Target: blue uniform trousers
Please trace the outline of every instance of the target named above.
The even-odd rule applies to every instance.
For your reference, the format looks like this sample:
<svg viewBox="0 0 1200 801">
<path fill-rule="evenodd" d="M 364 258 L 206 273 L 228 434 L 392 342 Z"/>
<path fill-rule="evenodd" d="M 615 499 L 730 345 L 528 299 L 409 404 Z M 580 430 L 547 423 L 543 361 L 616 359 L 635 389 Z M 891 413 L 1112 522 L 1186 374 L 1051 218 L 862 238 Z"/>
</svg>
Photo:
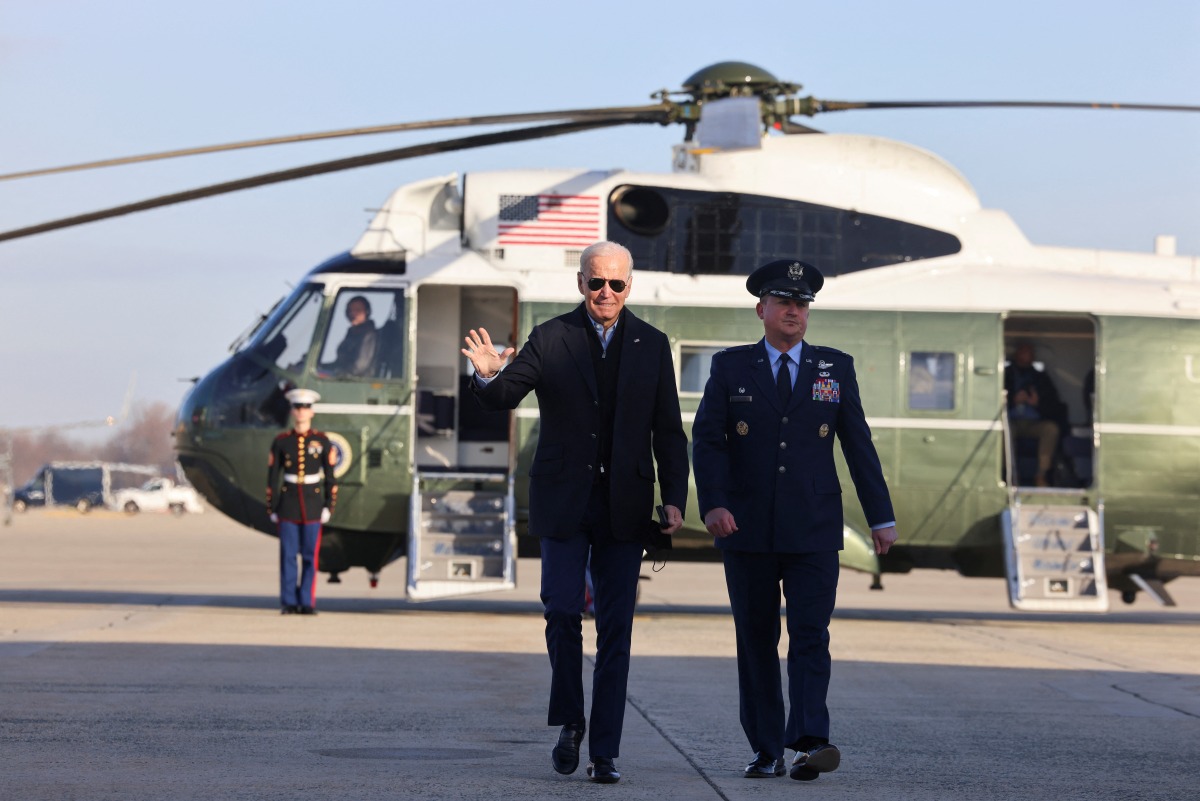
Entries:
<svg viewBox="0 0 1200 801">
<path fill-rule="evenodd" d="M 834 608 L 839 567 L 837 551 L 798 554 L 748 552 L 727 550 L 723 552 L 726 577 L 736 633 L 741 723 L 753 751 L 777 758 L 783 756 L 784 748 L 828 740 L 830 723 L 826 701 L 831 669 L 828 626 Z M 790 709 L 785 725 L 778 650 L 780 634 L 780 584 L 786 603 L 786 617 L 789 642 L 787 661 Z"/>
<path fill-rule="evenodd" d="M 321 523 L 317 521 L 303 523 L 281 519 L 278 524 L 280 551 L 281 606 L 315 607 L 314 587 L 321 532 Z M 301 566 L 297 582 L 297 557 L 299 557 Z"/>
<path fill-rule="evenodd" d="M 585 602 L 585 571 L 590 563 L 594 594 L 597 653 L 593 674 L 592 705 L 588 731 L 591 757 L 618 757 L 625 708 L 633 619 L 643 548 L 640 543 L 614 540 L 611 536 L 607 486 L 599 485 L 593 489 L 581 528 L 564 540 L 541 538 L 542 569 L 541 598 L 545 608 L 547 649 L 552 669 L 548 725 L 559 726 L 585 721 L 582 675 L 582 613 Z"/>
</svg>

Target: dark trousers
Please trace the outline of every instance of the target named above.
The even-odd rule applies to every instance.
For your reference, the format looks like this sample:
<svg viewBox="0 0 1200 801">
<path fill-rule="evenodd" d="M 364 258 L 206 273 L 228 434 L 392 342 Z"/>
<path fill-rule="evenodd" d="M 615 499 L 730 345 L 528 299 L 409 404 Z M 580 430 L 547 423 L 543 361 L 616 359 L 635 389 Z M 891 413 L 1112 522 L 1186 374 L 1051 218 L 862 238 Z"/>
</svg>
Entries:
<svg viewBox="0 0 1200 801">
<path fill-rule="evenodd" d="M 592 491 L 582 527 L 563 540 L 541 539 L 542 578 L 541 597 L 545 610 L 547 649 L 552 669 L 548 725 L 558 726 L 585 721 L 583 684 L 582 617 L 585 600 L 585 571 L 590 563 L 594 594 L 597 653 L 593 676 L 591 717 L 589 723 L 589 745 L 591 757 L 618 757 L 625 707 L 633 618 L 643 549 L 640 543 L 619 541 L 612 538 L 606 487 L 598 486 Z"/>
<path fill-rule="evenodd" d="M 280 558 L 281 606 L 294 606 L 315 607 L 315 579 L 321 532 L 321 522 L 303 523 L 281 519 L 278 525 L 280 548 Z M 300 560 L 299 582 L 297 580 L 297 556 Z"/>
<path fill-rule="evenodd" d="M 838 552 L 795 554 L 724 551 L 724 563 L 736 634 L 741 724 L 753 751 L 774 757 L 783 756 L 784 748 L 808 747 L 828 740 L 830 723 L 826 701 L 831 669 L 828 626 L 834 608 L 839 567 Z M 788 640 L 787 662 L 790 710 L 785 725 L 778 650 L 781 629 L 780 618 L 780 585 L 786 604 Z"/>
</svg>

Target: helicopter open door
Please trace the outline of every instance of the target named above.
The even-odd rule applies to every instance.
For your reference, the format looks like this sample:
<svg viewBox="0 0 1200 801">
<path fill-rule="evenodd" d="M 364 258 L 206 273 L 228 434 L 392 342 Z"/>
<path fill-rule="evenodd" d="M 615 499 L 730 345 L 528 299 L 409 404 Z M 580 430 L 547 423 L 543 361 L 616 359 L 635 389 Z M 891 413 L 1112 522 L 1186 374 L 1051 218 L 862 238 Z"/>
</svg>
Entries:
<svg viewBox="0 0 1200 801">
<path fill-rule="evenodd" d="M 484 412 L 470 394 L 470 365 L 460 352 L 466 329 L 485 327 L 501 351 L 515 329 L 516 293 L 511 287 L 485 286 L 423 285 L 416 293 L 416 362 L 413 488 L 410 503 L 407 595 L 420 601 L 516 587 L 516 542 L 512 414 L 508 412 Z"/>
<path fill-rule="evenodd" d="M 1093 467 L 1096 461 L 1098 439 L 1093 432 L 1095 366 L 1098 362 L 1096 323 L 1090 316 L 1010 315 L 1004 325 L 1006 409 L 1003 417 L 1005 437 L 1005 477 L 1010 499 L 1000 518 L 1011 607 L 1024 610 L 1107 611 L 1108 595 L 1104 538 L 1104 503 Z"/>
</svg>

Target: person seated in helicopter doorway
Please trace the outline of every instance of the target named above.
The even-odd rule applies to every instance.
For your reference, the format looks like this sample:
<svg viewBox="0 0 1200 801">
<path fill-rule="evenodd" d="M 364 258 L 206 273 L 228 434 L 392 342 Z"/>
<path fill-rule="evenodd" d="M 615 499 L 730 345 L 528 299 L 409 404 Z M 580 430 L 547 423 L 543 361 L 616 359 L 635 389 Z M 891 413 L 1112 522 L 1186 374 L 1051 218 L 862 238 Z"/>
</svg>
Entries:
<svg viewBox="0 0 1200 801">
<path fill-rule="evenodd" d="M 371 307 L 367 298 L 361 295 L 357 295 L 349 299 L 346 308 L 346 316 L 350 323 L 350 327 L 336 350 L 335 361 L 320 365 L 322 370 L 331 374 L 335 377 L 360 377 L 372 374 L 378 345 L 378 332 L 371 318 Z"/>
<path fill-rule="evenodd" d="M 267 505 L 270 521 L 278 526 L 280 549 L 281 613 L 315 615 L 315 577 L 317 572 L 322 525 L 329 521 L 336 501 L 337 487 L 334 470 L 338 457 L 328 436 L 312 427 L 313 406 L 321 397 L 310 389 L 294 389 L 286 393 L 294 422 L 293 428 L 278 435 L 271 445 L 268 462 Z M 298 557 L 300 561 L 299 578 L 296 563 Z"/>
<path fill-rule="evenodd" d="M 1016 439 L 1025 437 L 1037 439 L 1037 472 L 1034 485 L 1042 487 L 1050 486 L 1049 475 L 1059 442 L 1065 428 L 1065 408 L 1049 375 L 1035 367 L 1035 348 L 1031 342 L 1023 341 L 1017 344 L 1011 362 L 1005 369 L 1004 384 L 1007 395 L 1007 405 L 1010 427 L 1015 446 Z"/>
</svg>

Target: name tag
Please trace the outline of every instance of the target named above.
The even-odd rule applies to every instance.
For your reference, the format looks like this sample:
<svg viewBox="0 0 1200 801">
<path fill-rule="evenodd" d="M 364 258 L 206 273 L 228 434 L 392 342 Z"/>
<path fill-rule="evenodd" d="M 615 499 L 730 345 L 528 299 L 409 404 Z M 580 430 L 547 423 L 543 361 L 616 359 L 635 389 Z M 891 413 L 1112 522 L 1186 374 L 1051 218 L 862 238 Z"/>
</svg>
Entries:
<svg viewBox="0 0 1200 801">
<path fill-rule="evenodd" d="M 840 393 L 839 382 L 833 379 L 820 379 L 813 384 L 813 390 L 812 399 L 815 401 L 832 402 L 836 403 L 840 402 Z"/>
<path fill-rule="evenodd" d="M 748 395 L 737 395 L 735 396 L 729 396 L 729 402 L 733 403 L 736 402 L 752 402 L 752 396 Z"/>
</svg>

